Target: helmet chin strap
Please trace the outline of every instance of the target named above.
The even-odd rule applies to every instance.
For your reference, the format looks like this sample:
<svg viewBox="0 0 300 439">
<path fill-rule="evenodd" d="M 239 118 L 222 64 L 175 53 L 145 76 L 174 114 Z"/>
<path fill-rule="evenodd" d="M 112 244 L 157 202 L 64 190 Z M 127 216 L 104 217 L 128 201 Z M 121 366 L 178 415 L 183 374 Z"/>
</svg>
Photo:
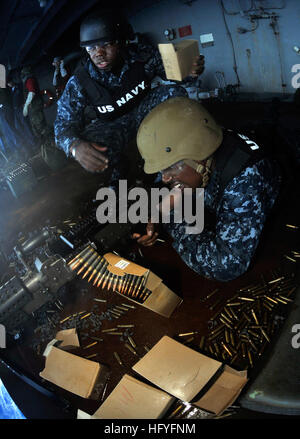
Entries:
<svg viewBox="0 0 300 439">
<path fill-rule="evenodd" d="M 212 163 L 213 159 L 212 156 L 204 161 L 203 160 L 204 164 L 199 163 L 194 160 L 189 160 L 191 159 L 184 160 L 184 163 L 192 168 L 198 173 L 202 175 L 202 187 L 206 187 L 209 181 L 211 170 Z"/>
</svg>

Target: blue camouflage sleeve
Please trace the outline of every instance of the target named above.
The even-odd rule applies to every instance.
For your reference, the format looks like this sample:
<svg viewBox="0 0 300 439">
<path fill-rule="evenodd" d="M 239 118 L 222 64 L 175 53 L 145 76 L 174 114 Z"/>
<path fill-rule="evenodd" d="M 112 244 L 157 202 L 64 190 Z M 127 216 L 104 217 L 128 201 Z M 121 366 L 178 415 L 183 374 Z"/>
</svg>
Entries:
<svg viewBox="0 0 300 439">
<path fill-rule="evenodd" d="M 57 114 L 54 127 L 56 144 L 59 148 L 63 149 L 66 154 L 69 155 L 69 148 L 74 141 L 80 139 L 80 133 L 84 125 L 84 109 L 86 105 L 85 98 L 80 89 L 75 77 L 73 75 L 68 82 L 62 95 L 57 104 Z"/>
<path fill-rule="evenodd" d="M 258 244 L 260 235 L 267 216 L 277 197 L 280 183 L 278 177 L 272 174 L 270 162 L 262 161 L 256 165 L 247 168 L 226 187 L 219 205 L 215 231 L 204 230 L 199 235 L 185 234 L 185 223 L 171 225 L 167 228 L 174 239 L 173 246 L 187 265 L 199 274 L 220 281 L 228 281 L 236 278 L 244 273 L 248 268 Z"/>
</svg>

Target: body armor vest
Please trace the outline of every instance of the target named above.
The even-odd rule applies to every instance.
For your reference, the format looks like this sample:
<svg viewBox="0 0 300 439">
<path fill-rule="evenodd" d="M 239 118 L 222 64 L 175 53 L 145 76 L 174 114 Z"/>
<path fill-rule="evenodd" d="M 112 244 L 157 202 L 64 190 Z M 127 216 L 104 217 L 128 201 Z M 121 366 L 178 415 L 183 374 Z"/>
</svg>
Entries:
<svg viewBox="0 0 300 439">
<path fill-rule="evenodd" d="M 140 103 L 144 96 L 148 93 L 149 87 L 149 83 L 144 70 L 144 64 L 140 62 L 134 62 L 124 74 L 121 85 L 110 90 L 103 86 L 96 80 L 92 78 L 82 65 L 76 70 L 75 75 L 83 91 L 88 99 L 90 105 L 86 106 L 85 113 L 86 118 L 91 120 L 99 118 L 103 120 L 113 120 L 128 112 Z"/>
</svg>

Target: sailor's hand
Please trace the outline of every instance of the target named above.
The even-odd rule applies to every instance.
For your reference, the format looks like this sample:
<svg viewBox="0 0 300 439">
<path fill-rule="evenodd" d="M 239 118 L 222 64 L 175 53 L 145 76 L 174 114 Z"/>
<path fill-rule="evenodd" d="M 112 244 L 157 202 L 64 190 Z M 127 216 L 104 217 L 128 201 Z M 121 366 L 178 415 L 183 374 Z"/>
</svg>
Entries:
<svg viewBox="0 0 300 439">
<path fill-rule="evenodd" d="M 108 161 L 107 157 L 103 154 L 107 149 L 107 147 L 101 146 L 92 142 L 83 141 L 79 142 L 75 142 L 71 147 L 71 151 L 73 156 L 80 164 L 83 168 L 90 172 L 102 172 L 107 169 L 108 165 Z"/>
<path fill-rule="evenodd" d="M 141 233 L 134 233 L 132 234 L 132 238 L 137 240 L 137 243 L 146 247 L 146 246 L 150 246 L 154 245 L 158 237 L 158 232 L 154 230 L 156 230 L 156 224 L 153 223 L 149 221 L 146 227 L 146 234 L 144 235 L 139 234 Z"/>
<path fill-rule="evenodd" d="M 28 116 L 28 107 L 26 106 L 24 106 L 23 111 L 23 116 L 26 117 Z"/>
<path fill-rule="evenodd" d="M 195 77 L 200 76 L 203 72 L 205 68 L 205 59 L 203 55 L 199 55 L 195 60 L 193 64 L 192 70 L 190 74 L 190 76 Z"/>
</svg>

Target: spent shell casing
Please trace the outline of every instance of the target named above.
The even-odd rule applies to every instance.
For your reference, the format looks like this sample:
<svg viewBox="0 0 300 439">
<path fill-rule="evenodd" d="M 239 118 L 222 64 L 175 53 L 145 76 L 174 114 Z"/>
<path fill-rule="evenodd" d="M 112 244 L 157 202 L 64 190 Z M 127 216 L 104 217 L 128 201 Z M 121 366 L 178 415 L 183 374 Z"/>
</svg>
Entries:
<svg viewBox="0 0 300 439">
<path fill-rule="evenodd" d="M 79 318 L 81 319 L 79 320 L 82 320 L 90 316 L 91 314 L 92 313 L 88 313 L 83 316 Z"/>
<path fill-rule="evenodd" d="M 120 365 L 124 365 L 123 364 L 121 360 L 120 357 L 117 352 L 114 352 L 114 355 L 117 361 Z"/>
<path fill-rule="evenodd" d="M 225 331 L 225 339 L 226 343 L 229 343 L 230 342 L 230 338 L 229 331 L 226 327 L 224 333 Z"/>
<path fill-rule="evenodd" d="M 200 349 L 203 349 L 205 341 L 205 336 L 201 336 L 199 346 Z"/>
<path fill-rule="evenodd" d="M 246 358 L 246 345 L 243 341 L 241 344 L 242 350 L 242 357 L 245 358 Z"/>
<path fill-rule="evenodd" d="M 199 331 L 193 331 L 191 332 L 178 334 L 179 337 L 182 337 L 192 335 L 197 333 Z"/>
<path fill-rule="evenodd" d="M 247 349 L 247 352 L 250 365 L 251 369 L 253 366 L 253 362 L 252 355 L 249 349 Z"/>
<path fill-rule="evenodd" d="M 71 316 L 69 316 L 60 321 L 60 325 L 61 324 L 65 322 L 71 318 Z"/>
<path fill-rule="evenodd" d="M 218 287 L 217 289 L 214 290 L 205 297 L 205 300 L 209 299 L 219 291 Z"/>
<path fill-rule="evenodd" d="M 285 258 L 290 261 L 296 263 L 297 261 L 293 258 L 289 257 L 291 256 L 285 255 L 284 256 Z"/>
<path fill-rule="evenodd" d="M 133 337 L 128 336 L 128 340 L 133 348 L 136 349 L 136 345 L 133 339 L 131 338 Z"/>
<path fill-rule="evenodd" d="M 259 322 L 254 310 L 252 309 L 251 308 L 251 313 L 254 319 L 256 324 L 259 325 Z"/>
<path fill-rule="evenodd" d="M 267 334 L 263 328 L 261 326 L 260 329 L 264 337 L 267 341 L 269 344 L 270 342 L 270 340 Z"/>
<path fill-rule="evenodd" d="M 277 300 L 274 299 L 266 295 L 263 296 L 269 301 L 275 304 L 279 303 L 277 301 Z"/>
<path fill-rule="evenodd" d="M 125 325 L 117 325 L 118 328 L 132 328 L 136 325 L 132 324 L 129 324 Z"/>
<path fill-rule="evenodd" d="M 185 405 L 181 404 L 168 416 L 168 419 L 175 417 L 181 410 L 184 406 Z"/>
<path fill-rule="evenodd" d="M 231 329 L 233 329 L 233 328 L 226 320 L 221 317 L 220 320 L 224 325 Z"/>
<path fill-rule="evenodd" d="M 122 305 L 128 308 L 135 309 L 137 308 L 133 305 L 131 305 L 124 303 L 122 303 Z"/>
<path fill-rule="evenodd" d="M 124 344 L 127 349 L 131 351 L 134 355 L 138 356 L 136 351 L 134 350 L 132 346 L 127 343 Z"/>
<path fill-rule="evenodd" d="M 129 312 L 128 311 L 129 309 L 128 308 L 121 305 L 115 305 L 115 308 L 121 311 Z"/>
<path fill-rule="evenodd" d="M 276 283 L 286 278 L 283 276 L 272 280 L 267 283 L 270 285 Z"/>
<path fill-rule="evenodd" d="M 103 340 L 103 339 L 98 337 L 92 336 L 87 336 L 93 340 L 95 340 L 99 342 L 99 341 L 102 342 Z"/>
<path fill-rule="evenodd" d="M 105 333 L 106 332 L 111 332 L 119 330 L 118 329 L 116 326 L 115 328 L 105 329 L 104 328 L 101 332 Z"/>
<path fill-rule="evenodd" d="M 233 355 L 233 354 L 227 345 L 222 341 L 221 340 L 221 344 L 222 346 L 229 355 L 231 358 Z"/>
<path fill-rule="evenodd" d="M 98 353 L 93 353 L 95 354 L 91 354 L 89 355 L 84 357 L 84 358 L 89 359 L 93 358 L 99 355 Z"/>
<path fill-rule="evenodd" d="M 298 229 L 298 226 L 293 225 L 289 224 L 286 224 L 286 227 L 294 229 Z"/>
<path fill-rule="evenodd" d="M 96 341 L 84 347 L 83 348 L 83 349 L 87 349 L 96 345 L 97 343 L 98 345 L 98 341 Z"/>
</svg>

